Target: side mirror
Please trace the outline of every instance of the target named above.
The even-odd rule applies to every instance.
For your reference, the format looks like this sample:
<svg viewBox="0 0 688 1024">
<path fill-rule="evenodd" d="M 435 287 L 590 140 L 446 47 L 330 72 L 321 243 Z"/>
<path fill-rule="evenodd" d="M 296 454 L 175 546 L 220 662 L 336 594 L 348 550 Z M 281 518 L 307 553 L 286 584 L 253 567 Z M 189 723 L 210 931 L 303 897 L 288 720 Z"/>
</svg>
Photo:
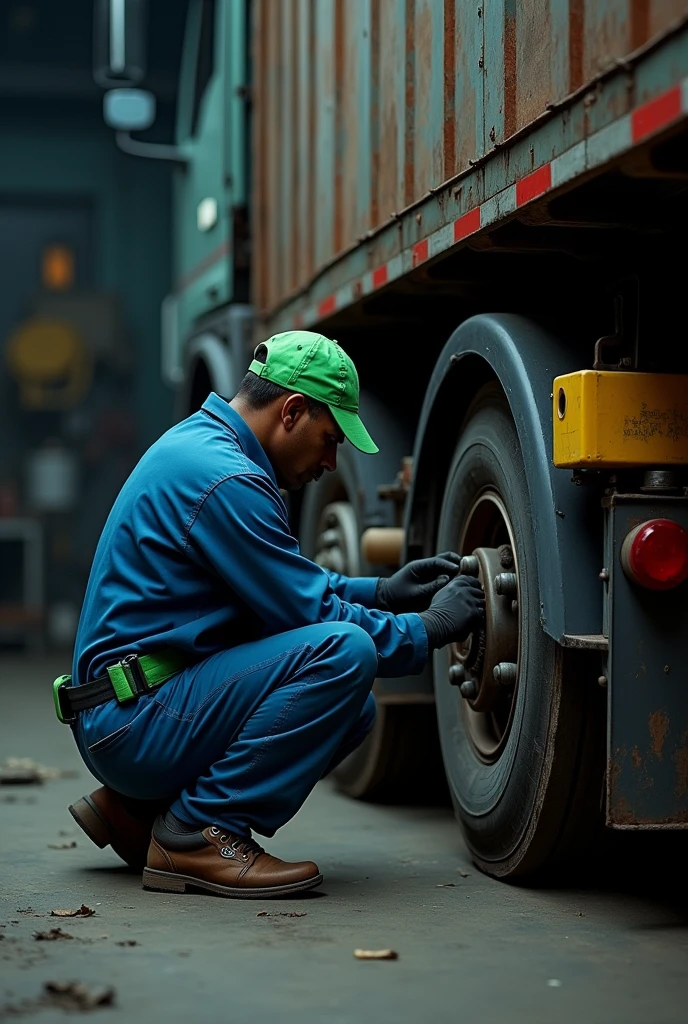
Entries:
<svg viewBox="0 0 688 1024">
<path fill-rule="evenodd" d="M 108 126 L 119 131 L 142 131 L 150 127 L 155 120 L 156 108 L 156 100 L 152 93 L 138 89 L 123 88 L 112 89 L 105 93 L 103 99 L 103 117 Z"/>
</svg>

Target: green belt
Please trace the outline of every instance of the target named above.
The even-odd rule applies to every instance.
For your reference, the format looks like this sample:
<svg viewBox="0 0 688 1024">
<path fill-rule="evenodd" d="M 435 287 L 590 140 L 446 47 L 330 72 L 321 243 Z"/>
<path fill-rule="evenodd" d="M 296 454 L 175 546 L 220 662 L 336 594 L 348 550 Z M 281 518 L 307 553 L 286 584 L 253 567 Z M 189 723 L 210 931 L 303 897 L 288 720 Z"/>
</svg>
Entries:
<svg viewBox="0 0 688 1024">
<path fill-rule="evenodd" d="M 53 682 L 53 693 L 56 713 L 59 720 L 65 724 L 74 723 L 77 713 L 115 699 L 122 704 L 136 699 L 161 685 L 190 664 L 190 660 L 179 652 L 171 650 L 148 655 L 130 654 L 117 663 L 107 667 L 105 675 L 79 686 L 71 686 L 71 675 L 61 675 Z"/>
</svg>

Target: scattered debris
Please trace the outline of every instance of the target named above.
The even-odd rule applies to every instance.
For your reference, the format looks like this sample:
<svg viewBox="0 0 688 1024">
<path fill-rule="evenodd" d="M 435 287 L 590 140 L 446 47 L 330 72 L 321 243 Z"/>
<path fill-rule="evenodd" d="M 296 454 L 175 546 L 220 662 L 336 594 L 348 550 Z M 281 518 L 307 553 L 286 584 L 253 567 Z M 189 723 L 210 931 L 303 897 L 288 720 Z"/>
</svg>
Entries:
<svg viewBox="0 0 688 1024">
<path fill-rule="evenodd" d="M 78 773 L 71 770 L 60 770 L 43 765 L 30 758 L 23 758 L 11 757 L 6 759 L 0 767 L 0 785 L 41 784 L 46 781 L 64 778 L 72 778 L 77 777 Z"/>
<path fill-rule="evenodd" d="M 257 912 L 257 917 L 276 917 L 299 918 L 307 916 L 307 912 L 278 912 L 270 913 L 266 911 Z"/>
<path fill-rule="evenodd" d="M 80 982 L 61 982 L 49 981 L 44 984 L 44 998 L 45 1004 L 59 1007 L 67 1011 L 71 1010 L 86 1011 L 103 1006 L 113 1006 L 115 999 L 115 988 L 109 987 L 92 989 Z"/>
<path fill-rule="evenodd" d="M 121 947 L 132 947 L 140 945 L 137 940 L 129 939 L 127 940 L 118 941 L 114 944 Z"/>
<path fill-rule="evenodd" d="M 0 803 L 7 804 L 34 804 L 37 802 L 35 797 L 19 797 L 14 794 L 0 795 Z"/>
<path fill-rule="evenodd" d="M 77 848 L 77 843 L 74 839 L 73 841 L 63 843 L 53 844 L 48 844 L 48 848 L 57 850 Z"/>
<path fill-rule="evenodd" d="M 23 915 L 32 916 L 41 916 L 35 913 L 33 908 L 29 906 L 25 908 L 17 908 L 16 912 Z"/>
<path fill-rule="evenodd" d="M 398 953 L 391 949 L 369 950 L 359 949 L 355 949 L 354 954 L 355 958 L 361 960 L 394 960 L 398 959 Z"/>
<path fill-rule="evenodd" d="M 34 932 L 34 936 L 35 940 L 40 941 L 73 940 L 73 936 L 59 927 L 55 927 L 45 931 Z"/>
<path fill-rule="evenodd" d="M 465 871 L 461 868 L 457 868 L 458 873 L 464 878 L 469 877 L 470 873 Z"/>
<path fill-rule="evenodd" d="M 75 910 L 71 909 L 53 909 L 50 916 L 76 918 L 84 918 L 94 916 L 96 912 L 84 904 L 82 904 L 80 908 Z"/>
<path fill-rule="evenodd" d="M 447 887 L 455 887 L 457 883 L 438 883 L 436 887 L 440 888 Z"/>
<path fill-rule="evenodd" d="M 558 979 L 552 978 L 553 979 L 549 979 L 547 983 L 548 987 L 561 987 L 562 982 Z"/>
</svg>

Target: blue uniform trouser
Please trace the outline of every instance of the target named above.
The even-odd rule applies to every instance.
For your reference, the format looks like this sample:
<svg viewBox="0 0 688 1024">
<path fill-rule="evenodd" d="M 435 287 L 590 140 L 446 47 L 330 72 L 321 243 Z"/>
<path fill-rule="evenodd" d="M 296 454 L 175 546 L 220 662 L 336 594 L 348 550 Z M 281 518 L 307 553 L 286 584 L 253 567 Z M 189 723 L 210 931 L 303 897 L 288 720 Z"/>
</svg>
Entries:
<svg viewBox="0 0 688 1024">
<path fill-rule="evenodd" d="M 120 705 L 113 701 L 80 714 L 76 730 L 77 743 L 84 758 L 100 781 L 128 797 L 165 802 L 180 820 L 203 828 L 212 824 L 243 835 L 252 830 L 269 837 L 295 814 L 318 780 L 360 744 L 374 723 L 375 705 L 371 690 L 377 667 L 377 651 L 368 634 L 351 622 L 331 622 L 312 625 L 218 653 L 175 676 L 157 690 L 132 704 Z"/>
</svg>

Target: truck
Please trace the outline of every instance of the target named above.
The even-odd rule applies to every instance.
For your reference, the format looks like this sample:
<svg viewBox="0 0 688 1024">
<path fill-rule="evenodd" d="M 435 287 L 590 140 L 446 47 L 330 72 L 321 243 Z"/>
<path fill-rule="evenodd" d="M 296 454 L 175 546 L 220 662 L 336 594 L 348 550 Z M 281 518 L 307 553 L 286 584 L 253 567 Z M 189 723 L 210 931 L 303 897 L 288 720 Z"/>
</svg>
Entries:
<svg viewBox="0 0 688 1024">
<path fill-rule="evenodd" d="M 480 869 L 502 879 L 535 876 L 596 848 L 610 830 L 637 832 L 688 829 L 688 372 L 685 338 L 685 234 L 688 209 L 688 3 L 678 0 L 189 0 L 175 145 L 158 154 L 175 160 L 176 287 L 164 307 L 163 373 L 178 390 L 180 416 L 195 411 L 211 389 L 230 396 L 238 385 L 253 344 L 278 332 L 303 329 L 332 336 L 350 352 L 360 370 L 363 415 L 382 451 L 373 458 L 344 447 L 336 470 L 307 489 L 291 514 L 305 555 L 348 575 L 386 573 L 409 560 L 448 549 L 462 555 L 461 571 L 480 577 L 486 596 L 486 627 L 466 642 L 437 651 L 423 676 L 375 682 L 379 714 L 371 737 L 337 770 L 339 788 L 356 798 L 416 798 L 448 790 L 470 852 Z M 155 156 L 127 132 L 124 118 L 117 138 L 130 152 Z"/>
</svg>

